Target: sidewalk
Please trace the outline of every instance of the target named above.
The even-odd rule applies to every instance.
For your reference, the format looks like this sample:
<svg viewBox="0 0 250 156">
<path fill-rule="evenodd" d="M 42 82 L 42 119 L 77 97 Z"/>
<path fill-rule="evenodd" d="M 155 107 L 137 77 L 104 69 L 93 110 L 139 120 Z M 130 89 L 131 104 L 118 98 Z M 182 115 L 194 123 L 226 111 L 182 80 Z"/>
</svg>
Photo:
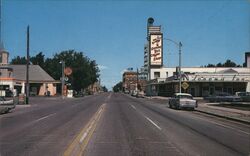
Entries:
<svg viewBox="0 0 250 156">
<path fill-rule="evenodd" d="M 220 117 L 221 117 L 232 120 L 245 123 L 250 124 L 250 111 L 234 109 L 230 108 L 221 107 L 217 106 L 212 106 L 219 103 L 200 103 L 199 105 L 198 103 L 198 108 L 196 108 L 196 111 L 208 114 L 213 115 Z"/>
<path fill-rule="evenodd" d="M 198 97 L 193 98 L 197 100 L 198 100 L 198 108 L 195 109 L 196 111 L 204 113 L 211 115 L 228 119 L 240 122 L 250 124 L 250 111 L 244 110 L 235 109 L 231 108 L 227 108 L 223 107 L 215 106 L 215 104 L 220 104 L 218 103 L 207 103 L 202 99 L 204 98 Z M 151 96 L 153 97 L 144 97 L 148 99 L 164 100 L 168 100 L 170 97 L 153 96 Z"/>
</svg>

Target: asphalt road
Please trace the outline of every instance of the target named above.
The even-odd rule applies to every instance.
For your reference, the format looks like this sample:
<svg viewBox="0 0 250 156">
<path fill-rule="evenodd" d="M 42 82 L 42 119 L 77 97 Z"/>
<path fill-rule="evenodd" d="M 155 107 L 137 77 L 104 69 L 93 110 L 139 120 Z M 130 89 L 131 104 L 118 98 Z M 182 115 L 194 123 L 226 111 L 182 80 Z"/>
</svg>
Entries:
<svg viewBox="0 0 250 156">
<path fill-rule="evenodd" d="M 32 105 L 29 107 L 21 106 L 24 108 L 18 108 L 11 113 L 7 114 L 0 115 L 0 155 L 3 156 L 51 156 L 62 155 L 65 149 L 75 136 L 89 120 L 97 110 L 107 97 L 103 95 L 97 96 L 93 95 L 88 97 L 72 99 L 66 99 L 62 100 L 59 98 L 35 98 L 31 100 Z"/>
<path fill-rule="evenodd" d="M 60 100 L 59 98 L 35 98 L 31 100 L 32 105 L 14 110 L 12 113 L 0 115 L 0 156 L 45 156 L 50 156 L 63 155 L 65 151 L 77 137 L 79 134 L 90 121 L 101 106 L 105 105 L 101 116 L 88 140 L 86 146 L 83 150 L 83 155 L 90 156 L 135 156 L 139 156 L 194 155 L 223 155 L 227 156 L 234 155 L 244 155 L 248 156 L 250 153 L 250 126 L 207 115 L 193 111 L 177 110 L 173 110 L 168 108 L 165 101 L 134 98 L 128 95 L 116 93 L 105 93 L 81 98 Z"/>
<path fill-rule="evenodd" d="M 85 151 L 84 155 L 91 156 L 98 156 L 102 155 L 113 156 L 126 156 L 130 155 L 143 156 L 151 156 L 182 155 L 211 155 L 215 156 L 246 155 L 250 155 L 250 129 L 249 125 L 245 125 L 206 115 L 193 111 L 173 110 L 168 108 L 165 101 L 157 101 L 145 99 L 140 99 L 121 94 L 112 94 L 102 118 Z"/>
</svg>

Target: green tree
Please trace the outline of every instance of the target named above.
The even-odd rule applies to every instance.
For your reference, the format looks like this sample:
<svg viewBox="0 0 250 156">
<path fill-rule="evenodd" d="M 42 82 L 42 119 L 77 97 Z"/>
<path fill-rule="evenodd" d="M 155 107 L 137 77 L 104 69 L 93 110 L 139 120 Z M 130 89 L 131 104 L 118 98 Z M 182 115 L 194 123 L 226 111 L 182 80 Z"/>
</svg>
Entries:
<svg viewBox="0 0 250 156">
<path fill-rule="evenodd" d="M 113 88 L 113 91 L 116 92 L 122 91 L 122 82 L 117 83 Z"/>
<path fill-rule="evenodd" d="M 215 67 L 215 65 L 213 64 L 209 64 L 205 67 Z"/>
<path fill-rule="evenodd" d="M 220 63 L 219 63 L 215 66 L 218 67 L 222 67 L 224 66 Z"/>
<path fill-rule="evenodd" d="M 45 64 L 45 70 L 55 79 L 60 79 L 62 73 L 61 72 L 61 66 L 60 61 L 64 61 L 65 63 L 65 67 L 70 67 L 73 71 L 71 75 L 68 76 L 69 80 L 68 83 L 71 83 L 72 89 L 79 91 L 87 87 L 95 82 L 96 82 L 99 77 L 99 69 L 95 61 L 90 59 L 81 52 L 77 52 L 73 50 L 69 50 L 67 51 L 63 51 L 59 53 L 56 53 L 52 59 L 46 59 Z"/>
<path fill-rule="evenodd" d="M 108 88 L 107 90 L 106 86 L 102 86 L 102 90 L 105 92 L 108 92 Z"/>
<path fill-rule="evenodd" d="M 65 67 L 70 67 L 73 71 L 71 75 L 68 76 L 69 80 L 70 81 L 66 82 L 71 84 L 71 88 L 77 91 L 80 91 L 85 88 L 94 83 L 98 80 L 99 76 L 99 70 L 98 65 L 97 65 L 95 60 L 91 60 L 81 52 L 77 52 L 73 50 L 66 50 L 68 51 L 63 51 L 59 53 L 57 53 L 51 58 L 45 58 L 45 55 L 41 52 L 40 52 L 35 56 L 31 57 L 30 60 L 33 64 L 39 65 L 42 68 L 51 76 L 56 80 L 60 80 L 62 73 L 62 66 L 59 61 L 64 61 L 65 63 Z M 22 57 L 18 56 L 13 59 L 12 58 L 11 64 L 26 64 L 26 60 L 25 57 Z"/>
<path fill-rule="evenodd" d="M 226 63 L 221 64 L 223 63 L 214 64 L 210 64 L 210 62 L 207 66 L 206 64 L 205 67 L 241 67 L 241 65 L 238 65 L 234 62 L 228 59 L 224 62 Z"/>
<path fill-rule="evenodd" d="M 228 59 L 229 60 L 225 60 L 227 61 L 222 65 L 225 67 L 236 67 L 237 66 L 236 63 Z"/>
<path fill-rule="evenodd" d="M 22 64 L 26 64 L 26 58 L 24 57 L 17 56 L 15 57 L 11 60 L 10 64 L 17 64 L 21 65 Z"/>
<path fill-rule="evenodd" d="M 31 64 L 38 65 L 42 68 L 44 69 L 45 67 L 45 55 L 41 52 L 40 52 L 35 56 L 30 58 L 30 61 L 33 63 Z"/>
</svg>

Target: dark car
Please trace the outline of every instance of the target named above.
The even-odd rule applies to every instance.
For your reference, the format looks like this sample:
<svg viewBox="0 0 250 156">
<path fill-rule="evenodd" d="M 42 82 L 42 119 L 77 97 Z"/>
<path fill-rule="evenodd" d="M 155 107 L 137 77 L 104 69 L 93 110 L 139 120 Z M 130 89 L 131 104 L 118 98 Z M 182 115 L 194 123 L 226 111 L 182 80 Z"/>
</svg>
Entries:
<svg viewBox="0 0 250 156">
<path fill-rule="evenodd" d="M 204 98 L 204 99 L 209 101 L 210 102 L 240 102 L 241 100 L 241 98 L 240 97 L 235 95 L 231 95 L 227 93 L 216 93 L 218 94 L 211 95 L 207 97 Z"/>
<path fill-rule="evenodd" d="M 246 102 L 250 102 L 250 92 L 236 92 L 236 94 L 234 95 L 239 96 L 242 100 L 242 101 Z"/>
<path fill-rule="evenodd" d="M 84 93 L 80 91 L 76 92 L 78 91 L 74 91 L 73 94 L 74 97 L 84 97 Z"/>
</svg>

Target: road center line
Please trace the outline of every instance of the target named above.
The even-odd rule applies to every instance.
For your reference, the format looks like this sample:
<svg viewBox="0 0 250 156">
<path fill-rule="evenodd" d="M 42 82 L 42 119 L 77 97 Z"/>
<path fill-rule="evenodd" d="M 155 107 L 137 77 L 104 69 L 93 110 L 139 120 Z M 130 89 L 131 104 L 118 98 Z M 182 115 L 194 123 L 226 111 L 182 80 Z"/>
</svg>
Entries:
<svg viewBox="0 0 250 156">
<path fill-rule="evenodd" d="M 56 114 L 57 113 L 53 113 L 53 114 L 48 115 L 38 119 L 33 122 L 35 123 L 45 119 L 50 117 Z"/>
<path fill-rule="evenodd" d="M 144 117 L 156 127 L 160 130 L 161 130 L 161 127 L 160 127 L 154 122 L 149 118 L 145 116 Z"/>
<path fill-rule="evenodd" d="M 84 152 L 85 148 L 86 148 L 91 137 L 94 132 L 98 122 L 99 121 L 104 110 L 106 105 L 105 103 L 101 105 L 98 110 L 91 118 L 89 121 L 80 132 L 72 142 L 67 148 L 64 152 L 63 156 L 73 156 L 82 155 Z"/>
<path fill-rule="evenodd" d="M 136 107 L 135 106 L 131 104 L 131 107 L 136 110 Z"/>
</svg>

